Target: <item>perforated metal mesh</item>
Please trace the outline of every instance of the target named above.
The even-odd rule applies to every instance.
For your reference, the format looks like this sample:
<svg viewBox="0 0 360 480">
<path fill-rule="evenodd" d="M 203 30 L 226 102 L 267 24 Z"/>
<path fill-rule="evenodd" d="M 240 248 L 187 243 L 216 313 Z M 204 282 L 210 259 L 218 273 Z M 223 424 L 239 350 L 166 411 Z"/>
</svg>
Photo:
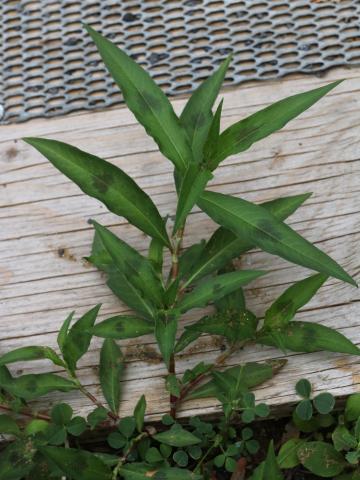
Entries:
<svg viewBox="0 0 360 480">
<path fill-rule="evenodd" d="M 238 84 L 246 80 L 275 78 L 293 72 L 320 72 L 332 66 L 360 64 L 360 1 L 228 0 L 153 0 L 1 0 L 0 16 L 3 39 L 0 46 L 2 123 L 22 121 L 37 116 L 54 116 L 81 109 L 101 108 L 121 102 L 121 96 L 103 66 L 94 46 L 85 33 L 80 22 L 89 23 L 122 47 L 147 69 L 168 94 L 173 95 L 192 91 L 199 81 L 207 76 L 229 52 L 234 52 L 234 59 L 226 80 L 226 84 Z"/>
</svg>

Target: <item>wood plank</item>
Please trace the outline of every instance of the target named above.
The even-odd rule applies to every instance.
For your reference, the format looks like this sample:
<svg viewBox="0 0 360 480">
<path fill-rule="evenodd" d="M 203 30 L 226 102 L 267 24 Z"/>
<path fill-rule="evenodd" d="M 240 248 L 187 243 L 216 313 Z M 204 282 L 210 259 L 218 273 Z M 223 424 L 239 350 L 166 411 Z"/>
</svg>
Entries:
<svg viewBox="0 0 360 480">
<path fill-rule="evenodd" d="M 145 253 L 149 240 L 125 221 L 107 212 L 100 202 L 87 197 L 33 149 L 19 140 L 23 136 L 46 136 L 68 142 L 111 161 L 125 170 L 151 195 L 163 215 L 175 213 L 175 203 L 170 162 L 163 158 L 127 109 L 117 108 L 102 112 L 81 113 L 54 119 L 39 119 L 21 124 L 0 127 L 0 313 L 0 353 L 25 345 L 41 344 L 55 346 L 56 334 L 65 316 L 73 309 L 79 315 L 98 302 L 103 304 L 99 320 L 127 310 L 106 287 L 103 275 L 81 260 L 89 252 L 93 231 L 87 220 L 93 218 L 109 227 L 132 245 Z M 358 276 L 360 268 L 358 248 L 360 236 L 359 179 L 360 166 L 359 153 L 360 69 L 346 70 L 342 68 L 332 71 L 324 78 L 297 75 L 276 82 L 254 83 L 224 91 L 224 127 L 264 106 L 285 96 L 322 85 L 328 81 L 348 77 L 346 81 L 319 103 L 279 132 L 256 144 L 247 152 L 230 158 L 222 164 L 210 186 L 214 190 L 241 196 L 252 201 L 261 202 L 277 197 L 312 191 L 313 195 L 300 210 L 291 217 L 289 224 L 333 257 L 353 275 Z M 257 398 L 277 408 L 294 401 L 294 383 L 305 376 L 312 381 L 318 391 L 325 390 L 341 395 L 358 390 L 360 382 L 360 368 L 355 357 L 321 352 L 312 354 L 289 354 L 287 367 L 272 380 L 256 390 Z M 164 368 L 157 358 L 156 347 L 151 335 L 138 339 L 121 342 L 128 357 L 121 414 L 130 414 L 139 395 L 146 392 L 150 418 L 158 418 L 168 410 L 168 397 L 164 391 Z M 358 290 L 331 278 L 308 306 L 298 315 L 299 319 L 316 321 L 340 330 L 356 343 L 360 344 L 360 306 Z M 308 274 L 305 269 L 293 266 L 280 259 L 254 250 L 240 261 L 247 268 L 265 268 L 270 272 L 247 289 L 249 307 L 259 315 L 289 283 Z M 179 374 L 199 361 L 212 361 L 223 345 L 218 339 L 204 334 L 197 344 L 178 358 L 177 367 Z M 94 339 L 90 352 L 80 361 L 80 379 L 95 393 L 100 394 L 96 371 L 101 340 Z M 210 235 L 215 225 L 195 207 L 190 216 L 184 246 Z M 229 364 L 283 357 L 282 353 L 272 348 L 247 348 L 229 360 Z M 202 401 L 187 402 L 181 412 L 182 416 L 219 412 L 219 405 L 213 398 Z M 93 406 L 76 392 L 66 395 L 78 413 L 87 413 Z M 13 372 L 42 372 L 51 368 L 46 361 L 13 366 Z M 37 405 L 45 408 L 64 394 L 43 398 Z M 183 325 L 193 321 L 202 313 L 198 310 L 185 315 Z M 173 101 L 176 111 L 181 112 L 185 99 L 177 99 Z"/>
</svg>

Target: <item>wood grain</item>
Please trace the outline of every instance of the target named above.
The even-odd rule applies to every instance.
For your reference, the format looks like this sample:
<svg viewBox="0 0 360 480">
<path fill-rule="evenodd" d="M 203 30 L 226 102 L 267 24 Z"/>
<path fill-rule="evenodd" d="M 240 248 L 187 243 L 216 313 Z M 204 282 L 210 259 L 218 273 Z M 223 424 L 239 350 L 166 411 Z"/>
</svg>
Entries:
<svg viewBox="0 0 360 480">
<path fill-rule="evenodd" d="M 171 164 L 159 154 L 155 145 L 125 107 L 102 112 L 82 113 L 54 119 L 44 119 L 0 127 L 0 314 L 0 354 L 17 347 L 34 344 L 55 346 L 56 334 L 66 315 L 74 309 L 78 316 L 98 302 L 103 304 L 99 320 L 127 310 L 106 287 L 104 277 L 81 259 L 89 253 L 93 231 L 87 220 L 92 218 L 111 228 L 133 246 L 145 252 L 148 246 L 148 239 L 136 229 L 110 213 L 97 201 L 87 197 L 33 149 L 20 140 L 22 136 L 43 136 L 65 141 L 111 161 L 125 170 L 151 195 L 162 215 L 175 213 L 175 201 Z M 211 185 L 213 190 L 241 196 L 255 202 L 311 191 L 314 195 L 289 220 L 290 225 L 333 257 L 351 274 L 359 279 L 360 262 L 359 253 L 360 227 L 359 184 L 360 160 L 360 69 L 331 71 L 325 78 L 298 76 L 275 82 L 253 83 L 224 92 L 224 127 L 278 99 L 344 77 L 349 78 L 320 102 L 281 131 L 256 144 L 247 152 L 230 158 L 221 165 Z M 317 391 L 328 390 L 338 396 L 358 390 L 360 382 L 360 366 L 356 357 L 321 352 L 312 354 L 288 354 L 288 364 L 276 378 L 257 389 L 256 396 L 278 409 L 295 400 L 294 383 L 305 376 L 312 381 Z M 153 337 L 121 342 L 128 358 L 121 410 L 122 415 L 130 414 L 139 396 L 146 393 L 149 418 L 157 418 L 168 411 L 168 396 L 164 390 L 164 367 L 158 362 Z M 338 329 L 356 343 L 360 343 L 360 307 L 358 290 L 331 278 L 297 318 L 319 322 Z M 265 268 L 269 274 L 255 282 L 247 290 L 249 307 L 259 315 L 288 284 L 309 274 L 306 270 L 258 251 L 253 251 L 240 261 L 246 268 Z M 180 373 L 200 361 L 212 361 L 222 347 L 219 339 L 205 335 L 178 359 L 176 370 Z M 95 338 L 89 353 L 80 361 L 80 377 L 93 393 L 100 394 L 96 373 L 100 342 Z M 184 246 L 211 235 L 215 225 L 195 208 L 190 216 Z M 282 353 L 273 349 L 256 347 L 246 349 L 230 359 L 229 364 L 283 357 Z M 76 392 L 49 396 L 41 400 L 37 407 L 46 409 L 56 400 L 66 397 L 78 413 L 86 413 L 92 409 L 91 403 Z M 213 398 L 202 401 L 187 402 L 180 414 L 185 416 L 218 412 L 219 406 Z M 53 368 L 45 361 L 13 365 L 12 372 L 24 373 L 46 371 Z M 187 315 L 182 324 L 194 321 L 202 313 L 198 310 Z M 181 112 L 185 99 L 173 101 L 176 111 Z"/>
</svg>

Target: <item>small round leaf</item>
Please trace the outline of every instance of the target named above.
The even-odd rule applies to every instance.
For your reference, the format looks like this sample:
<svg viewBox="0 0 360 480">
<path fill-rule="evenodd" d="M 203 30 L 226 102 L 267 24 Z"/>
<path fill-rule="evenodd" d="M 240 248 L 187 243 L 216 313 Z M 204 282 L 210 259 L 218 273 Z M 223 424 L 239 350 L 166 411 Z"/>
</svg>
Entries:
<svg viewBox="0 0 360 480">
<path fill-rule="evenodd" d="M 311 401 L 308 399 L 304 399 L 306 400 L 302 400 L 296 407 L 296 410 L 295 410 L 300 419 L 306 421 L 310 420 L 312 418 L 313 410 Z"/>
<path fill-rule="evenodd" d="M 313 400 L 314 405 L 317 411 L 321 414 L 326 414 L 330 413 L 333 409 L 335 404 L 335 399 L 332 394 L 328 393 L 327 391 L 316 396 Z"/>
<path fill-rule="evenodd" d="M 304 398 L 310 398 L 311 393 L 312 389 L 311 384 L 307 379 L 300 379 L 296 384 L 296 391 L 298 395 Z"/>
</svg>

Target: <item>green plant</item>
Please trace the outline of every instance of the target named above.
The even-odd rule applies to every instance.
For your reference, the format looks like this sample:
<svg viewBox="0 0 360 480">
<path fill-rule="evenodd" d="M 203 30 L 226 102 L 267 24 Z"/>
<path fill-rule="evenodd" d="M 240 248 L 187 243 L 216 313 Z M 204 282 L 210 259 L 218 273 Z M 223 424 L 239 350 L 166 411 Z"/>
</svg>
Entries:
<svg viewBox="0 0 360 480">
<path fill-rule="evenodd" d="M 283 444 L 278 454 L 278 463 L 282 469 L 292 468 L 300 464 L 314 474 L 321 478 L 334 478 L 338 480 L 353 480 L 360 479 L 360 394 L 350 395 L 347 399 L 344 411 L 330 414 L 334 403 L 330 401 L 331 395 L 323 393 L 314 398 L 319 400 L 316 405 L 320 406 L 320 416 L 309 418 L 299 419 L 298 410 L 294 411 L 293 420 L 302 435 L 296 435 Z M 310 382 L 302 380 L 297 384 L 297 391 L 309 397 L 311 392 Z M 322 413 L 324 405 L 327 413 Z"/>
<path fill-rule="evenodd" d="M 174 166 L 174 181 L 178 199 L 173 225 L 169 218 L 163 218 L 152 200 L 124 171 L 100 158 L 58 141 L 41 138 L 24 139 L 89 195 L 103 202 L 111 212 L 123 217 L 150 237 L 148 255 L 144 256 L 104 226 L 92 220 L 95 231 L 92 250 L 87 260 L 106 274 L 108 286 L 134 313 L 127 315 L 118 315 L 95 324 L 99 306 L 92 309 L 71 326 L 73 313 L 66 319 L 58 336 L 59 353 L 48 347 L 25 347 L 7 353 L 0 358 L 0 381 L 2 407 L 32 416 L 28 402 L 49 392 L 79 390 L 97 406 L 87 419 L 73 418 L 70 406 L 57 406 L 49 418 L 38 418 L 19 431 L 9 416 L 3 421 L 13 425 L 13 431 L 3 431 L 19 437 L 0 457 L 0 471 L 5 479 L 17 479 L 30 474 L 34 464 L 55 478 L 67 475 L 77 480 L 96 478 L 115 479 L 120 475 L 129 480 L 148 477 L 148 472 L 156 470 L 152 478 L 200 478 L 199 473 L 206 475 L 209 453 L 215 450 L 218 464 L 231 471 L 237 468 L 237 457 L 255 450 L 255 443 L 243 437 L 231 444 L 231 423 L 239 419 L 246 423 L 268 414 L 268 406 L 256 403 L 251 389 L 274 376 L 286 360 L 244 364 L 224 369 L 228 357 L 248 344 L 272 345 L 284 350 L 311 352 L 323 350 L 359 355 L 359 348 L 339 332 L 315 323 L 294 321 L 295 313 L 306 304 L 330 276 L 355 285 L 355 281 L 332 259 L 283 222 L 310 196 L 306 194 L 280 198 L 258 205 L 243 199 L 205 190 L 220 163 L 227 157 L 241 152 L 278 129 L 307 109 L 336 86 L 338 82 L 284 99 L 232 125 L 220 133 L 222 101 L 213 115 L 212 110 L 231 59 L 226 59 L 214 74 L 196 89 L 178 118 L 164 94 L 143 69 L 121 50 L 90 27 L 86 27 L 113 78 L 120 87 L 127 105 Z M 169 414 L 165 420 L 171 426 L 162 433 L 143 426 L 146 400 L 141 397 L 132 417 L 119 420 L 120 382 L 124 365 L 123 353 L 116 341 L 145 335 L 154 334 L 167 371 L 164 385 L 169 394 Z M 232 261 L 254 247 L 318 272 L 292 285 L 269 307 L 261 320 L 247 309 L 242 287 L 264 275 L 266 271 L 236 270 Z M 186 399 L 216 396 L 223 405 L 224 417 L 216 433 L 201 423 L 185 428 L 176 422 L 177 408 Z M 176 356 L 204 333 L 223 336 L 228 347 L 211 365 L 201 362 L 181 376 L 176 373 Z M 79 381 L 76 374 L 77 362 L 87 352 L 93 335 L 104 338 L 100 356 L 99 377 L 107 408 Z M 117 427 L 108 437 L 108 444 L 117 451 L 116 455 L 105 456 L 67 447 L 86 428 L 92 429 L 106 420 Z M 210 238 L 183 250 L 182 244 L 187 218 L 195 204 L 220 226 Z M 67 374 L 67 378 L 51 373 L 13 377 L 6 365 L 19 361 L 35 360 L 47 358 Z M 214 303 L 214 312 L 185 327 L 178 337 L 181 315 L 192 309 L 202 307 Z M 10 458 L 15 457 L 17 470 L 9 470 Z M 273 446 L 266 461 L 273 469 Z M 172 265 L 167 273 L 165 268 L 167 257 Z M 184 470 L 190 463 L 194 473 Z M 200 444 L 209 446 L 205 453 Z"/>
</svg>

